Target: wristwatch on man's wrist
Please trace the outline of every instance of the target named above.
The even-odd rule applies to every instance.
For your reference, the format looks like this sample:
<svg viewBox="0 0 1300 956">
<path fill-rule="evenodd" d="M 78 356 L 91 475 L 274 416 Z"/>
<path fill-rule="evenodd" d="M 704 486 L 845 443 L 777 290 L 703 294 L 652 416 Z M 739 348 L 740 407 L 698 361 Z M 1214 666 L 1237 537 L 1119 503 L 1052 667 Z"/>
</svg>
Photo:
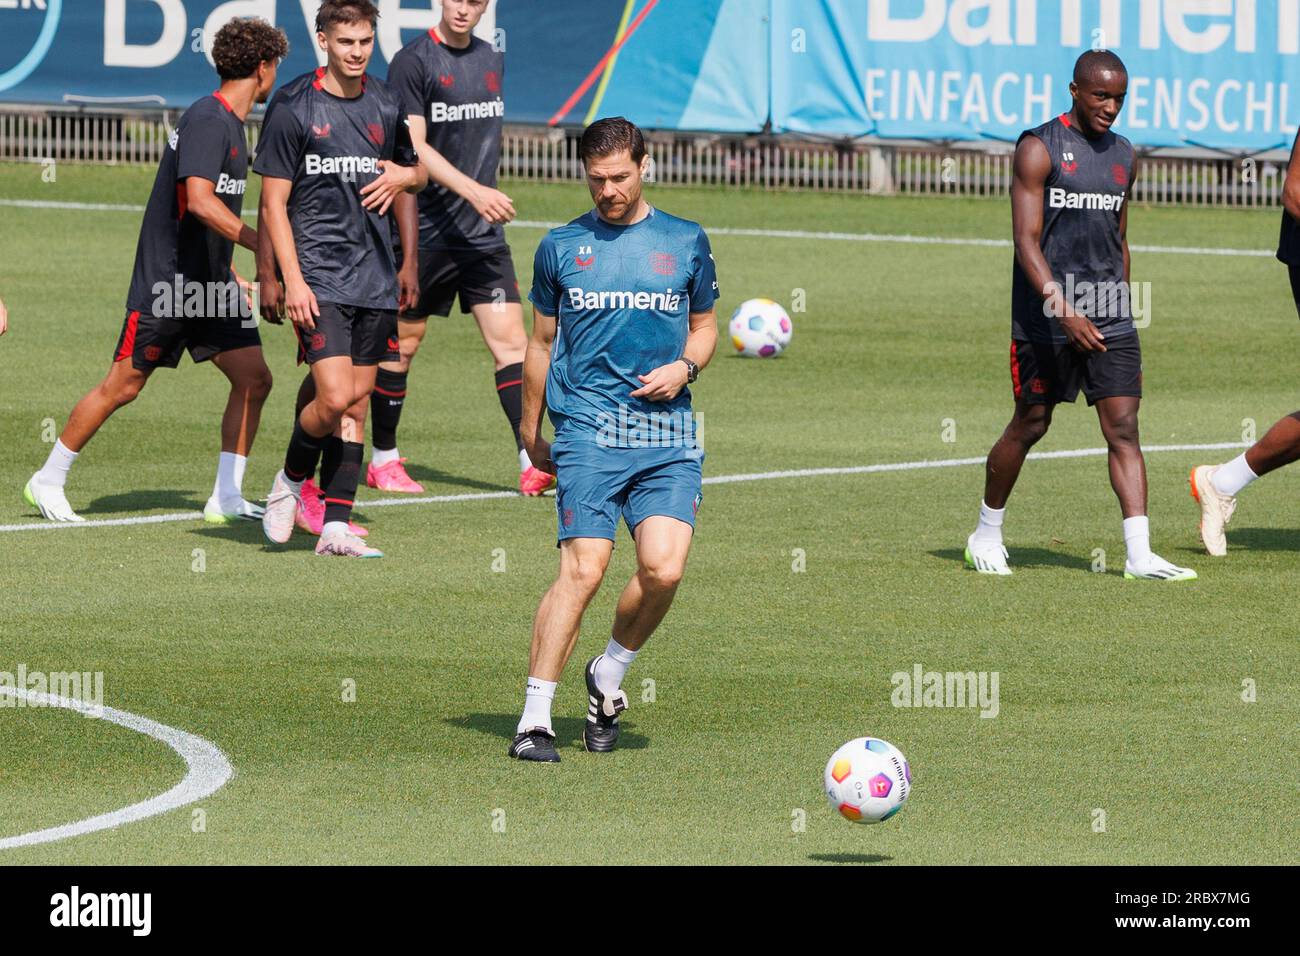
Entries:
<svg viewBox="0 0 1300 956">
<path fill-rule="evenodd" d="M 687 380 L 688 384 L 693 383 L 697 380 L 700 371 L 699 366 L 688 358 L 684 357 L 678 360 L 681 361 L 688 367 L 688 376 Z"/>
</svg>

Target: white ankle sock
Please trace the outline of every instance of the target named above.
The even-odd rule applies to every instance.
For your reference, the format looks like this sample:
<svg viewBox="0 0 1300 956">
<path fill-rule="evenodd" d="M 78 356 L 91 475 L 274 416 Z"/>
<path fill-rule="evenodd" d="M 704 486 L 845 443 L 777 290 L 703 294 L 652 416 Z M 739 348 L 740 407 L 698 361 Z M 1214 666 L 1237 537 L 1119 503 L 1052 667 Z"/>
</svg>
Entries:
<svg viewBox="0 0 1300 956">
<path fill-rule="evenodd" d="M 1212 484 L 1221 494 L 1235 496 L 1258 477 L 1247 463 L 1245 453 L 1219 467 L 1212 478 Z"/>
<path fill-rule="evenodd" d="M 522 473 L 532 466 L 531 461 L 526 451 L 521 449 L 519 453 L 520 472 Z"/>
<path fill-rule="evenodd" d="M 321 536 L 323 537 L 335 534 L 346 534 L 348 531 L 348 523 L 345 521 L 330 521 L 323 524 Z"/>
<path fill-rule="evenodd" d="M 1006 509 L 994 509 L 981 502 L 979 521 L 974 536 L 975 540 L 1002 543 L 1002 530 Z"/>
<path fill-rule="evenodd" d="M 1137 516 L 1124 519 L 1123 524 L 1123 530 L 1127 553 L 1128 564 L 1139 565 L 1148 561 L 1152 556 L 1150 544 L 1149 521 L 1148 516 Z"/>
<path fill-rule="evenodd" d="M 526 690 L 525 707 L 516 732 L 521 733 L 536 727 L 541 727 L 553 733 L 551 721 L 551 707 L 558 683 L 544 680 L 531 676 L 527 679 Z"/>
<path fill-rule="evenodd" d="M 372 448 L 372 455 L 371 462 L 374 466 L 379 467 L 389 463 L 400 459 L 400 453 L 395 446 L 393 449 L 385 450 L 381 450 L 377 448 Z"/>
<path fill-rule="evenodd" d="M 301 481 L 292 481 L 282 469 L 278 477 L 296 494 L 301 495 L 302 489 L 305 479 Z"/>
<path fill-rule="evenodd" d="M 637 657 L 638 651 L 630 650 L 620 645 L 611 637 L 604 653 L 596 663 L 594 676 L 597 687 L 604 693 L 611 693 L 618 690 L 628 669 Z"/>
<path fill-rule="evenodd" d="M 56 440 L 46 462 L 37 474 L 38 482 L 43 485 L 63 488 L 70 468 L 80 453 L 68 449 L 60 440 Z"/>
<path fill-rule="evenodd" d="M 242 485 L 247 463 L 247 457 L 236 453 L 222 451 L 220 455 L 216 481 L 213 488 L 212 497 L 222 504 L 237 504 L 242 498 Z"/>
</svg>

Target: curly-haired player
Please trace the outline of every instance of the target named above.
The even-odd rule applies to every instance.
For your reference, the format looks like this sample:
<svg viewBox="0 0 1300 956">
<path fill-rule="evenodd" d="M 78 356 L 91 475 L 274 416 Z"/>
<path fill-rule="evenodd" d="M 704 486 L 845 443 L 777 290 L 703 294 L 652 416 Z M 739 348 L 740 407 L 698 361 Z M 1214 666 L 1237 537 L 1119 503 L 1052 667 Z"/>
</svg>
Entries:
<svg viewBox="0 0 1300 956">
<path fill-rule="evenodd" d="M 262 509 L 244 499 L 240 485 L 271 381 L 248 297 L 231 265 L 234 243 L 256 251 L 259 234 L 240 220 L 249 161 L 243 123 L 254 104 L 266 101 L 275 83 L 278 64 L 289 48 L 285 34 L 261 19 L 235 19 L 220 28 L 211 51 L 221 80 L 218 90 L 189 106 L 169 138 L 143 218 L 123 326 L 107 376 L 78 402 L 46 462 L 25 485 L 24 498 L 51 521 L 83 521 L 72 509 L 63 491 L 68 472 L 86 443 L 116 410 L 136 398 L 156 367 L 176 368 L 186 349 L 196 363 L 210 360 L 230 381 L 231 388 L 221 426 L 221 450 L 216 484 L 204 510 L 204 519 L 214 524 L 261 517 Z"/>
</svg>

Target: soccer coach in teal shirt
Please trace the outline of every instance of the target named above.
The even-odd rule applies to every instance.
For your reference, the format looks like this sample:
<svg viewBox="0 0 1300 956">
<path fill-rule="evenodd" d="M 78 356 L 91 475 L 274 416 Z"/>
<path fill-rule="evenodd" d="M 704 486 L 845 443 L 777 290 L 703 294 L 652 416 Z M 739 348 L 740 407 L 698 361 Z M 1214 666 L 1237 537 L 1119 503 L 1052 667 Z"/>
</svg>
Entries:
<svg viewBox="0 0 1300 956">
<path fill-rule="evenodd" d="M 640 129 L 622 117 L 599 120 L 584 131 L 579 147 L 595 209 L 544 236 L 536 254 L 531 298 L 534 308 L 533 330 L 525 360 L 522 437 L 533 465 L 556 475 L 560 574 L 539 605 L 534 622 L 524 711 L 508 753 L 514 758 L 558 762 L 550 711 L 557 683 L 575 644 L 584 612 L 600 586 L 612 552 L 620 513 L 636 543 L 637 570 L 621 594 L 608 646 L 584 668 L 589 702 L 582 743 L 589 752 L 607 752 L 615 747 L 627 695 L 619 687 L 630 664 L 668 611 L 683 572 L 701 499 L 702 447 L 688 387 L 713 355 L 717 338 L 714 305 L 718 293 L 713 258 L 702 227 L 649 206 L 641 192 L 650 163 Z M 542 408 L 547 407 L 556 434 L 552 445 L 541 435 Z"/>
</svg>

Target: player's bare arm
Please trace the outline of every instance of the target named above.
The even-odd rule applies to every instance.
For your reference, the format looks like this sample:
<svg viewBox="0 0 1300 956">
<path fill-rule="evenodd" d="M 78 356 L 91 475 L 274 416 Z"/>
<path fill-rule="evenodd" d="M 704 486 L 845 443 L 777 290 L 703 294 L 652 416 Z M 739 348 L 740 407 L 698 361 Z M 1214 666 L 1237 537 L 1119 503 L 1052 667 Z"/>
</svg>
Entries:
<svg viewBox="0 0 1300 956">
<path fill-rule="evenodd" d="M 1072 346 L 1083 351 L 1105 351 L 1104 338 L 1090 320 L 1076 313 L 1056 282 L 1040 244 L 1043 221 L 1043 196 L 1046 182 L 1052 167 L 1051 157 L 1043 143 L 1035 137 L 1027 136 L 1020 143 L 1015 153 L 1013 182 L 1011 188 L 1013 231 L 1016 259 L 1032 286 L 1037 289 L 1058 320 L 1064 333 Z"/>
<path fill-rule="evenodd" d="M 258 233 L 242 222 L 216 195 L 214 182 L 200 176 L 191 176 L 185 180 L 187 208 L 202 224 L 224 238 L 231 240 L 254 252 L 258 249 Z"/>
<path fill-rule="evenodd" d="M 638 376 L 643 385 L 630 393 L 631 397 L 644 398 L 649 401 L 672 401 L 688 383 L 689 369 L 685 361 L 679 359 Z M 690 313 L 688 338 L 682 356 L 702 369 L 708 364 L 715 352 L 717 340 L 716 313 L 711 309 L 704 313 Z"/>
<path fill-rule="evenodd" d="M 515 218 L 516 212 L 510 197 L 498 189 L 482 184 L 460 171 L 427 142 L 426 121 L 422 115 L 412 114 L 407 117 L 411 137 L 421 161 L 421 165 L 427 172 L 429 180 L 449 190 L 469 202 L 486 221 L 493 225 L 508 223 Z"/>
<path fill-rule="evenodd" d="M 394 202 L 394 215 L 397 221 L 403 260 L 398 273 L 399 293 L 398 313 L 403 313 L 417 305 L 419 296 L 418 219 L 418 203 L 414 194 L 404 192 L 398 195 Z"/>
<path fill-rule="evenodd" d="M 545 386 L 550 367 L 551 351 L 557 329 L 556 317 L 544 315 L 534 308 L 533 327 L 525 357 L 523 376 L 522 414 L 520 433 L 527 454 L 534 466 L 550 474 L 555 474 L 555 467 L 551 457 L 551 444 L 542 436 L 542 420 L 545 409 Z"/>
<path fill-rule="evenodd" d="M 1282 201 L 1286 210 L 1293 218 L 1300 219 L 1300 133 L 1294 143 L 1282 191 Z"/>
<path fill-rule="evenodd" d="M 1125 284 L 1131 283 L 1130 272 L 1130 252 L 1127 240 L 1127 223 L 1129 206 L 1139 174 L 1140 165 L 1135 157 L 1133 164 L 1127 198 L 1121 210 L 1119 228 L 1123 261 L 1123 271 Z"/>
<path fill-rule="evenodd" d="M 362 202 L 363 207 L 375 211 L 380 215 L 385 215 L 396 198 L 403 193 L 417 193 L 427 185 L 428 175 L 422 164 L 407 167 L 390 160 L 380 160 L 378 164 L 382 173 L 374 180 L 361 188 L 360 193 L 364 198 Z"/>
<path fill-rule="evenodd" d="M 255 256 L 256 272 L 256 280 L 260 313 L 263 320 L 273 324 L 282 324 L 285 316 L 284 305 L 284 291 L 277 273 L 274 246 L 266 229 L 262 208 L 259 203 L 258 218 L 258 236 L 268 236 L 267 241 L 259 243 Z"/>
<path fill-rule="evenodd" d="M 301 270 L 287 209 L 292 180 L 264 176 L 259 211 L 259 221 L 264 224 L 267 236 L 284 279 L 284 310 L 295 326 L 308 331 L 315 330 L 314 318 L 321 314 L 314 294 L 307 285 Z"/>
</svg>

